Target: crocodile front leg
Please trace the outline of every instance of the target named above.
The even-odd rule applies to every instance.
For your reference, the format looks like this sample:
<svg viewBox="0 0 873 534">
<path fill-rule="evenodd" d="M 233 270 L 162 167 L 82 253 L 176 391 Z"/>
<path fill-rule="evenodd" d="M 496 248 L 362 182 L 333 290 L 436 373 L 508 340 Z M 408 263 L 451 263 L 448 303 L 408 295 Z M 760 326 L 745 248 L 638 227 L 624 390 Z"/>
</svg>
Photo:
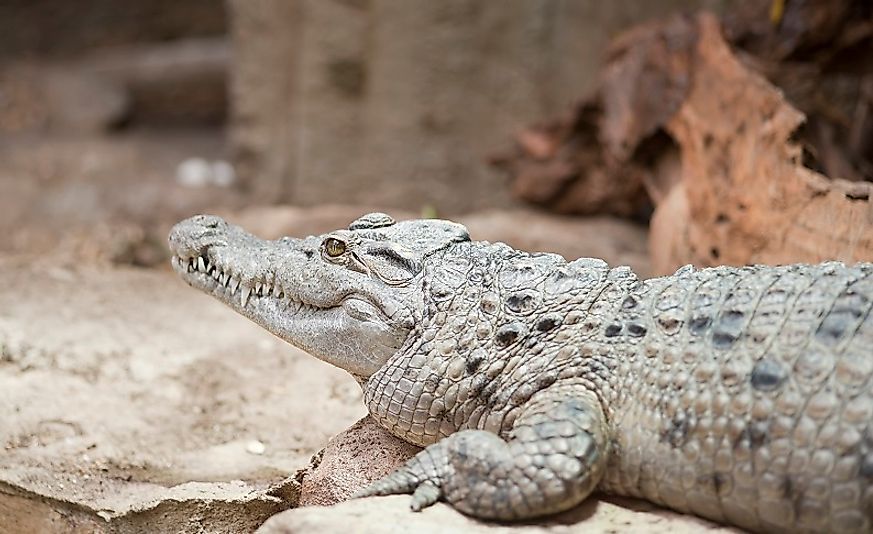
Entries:
<svg viewBox="0 0 873 534">
<path fill-rule="evenodd" d="M 607 461 L 607 425 L 597 397 L 581 385 L 553 385 L 534 395 L 523 408 L 505 441 L 495 434 L 480 430 L 463 430 L 427 447 L 399 469 L 360 492 L 355 497 L 413 492 L 412 509 L 418 511 L 442 498 L 464 513 L 481 518 L 505 520 L 528 518 L 546 515 L 571 508 L 586 498 L 601 480 Z"/>
</svg>

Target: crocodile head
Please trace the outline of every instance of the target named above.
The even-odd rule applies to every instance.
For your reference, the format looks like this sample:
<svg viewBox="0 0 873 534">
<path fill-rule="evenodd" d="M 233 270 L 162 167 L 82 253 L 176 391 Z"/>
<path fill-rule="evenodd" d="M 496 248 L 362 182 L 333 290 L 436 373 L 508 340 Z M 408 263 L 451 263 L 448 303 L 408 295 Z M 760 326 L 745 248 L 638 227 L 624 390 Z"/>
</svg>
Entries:
<svg viewBox="0 0 873 534">
<path fill-rule="evenodd" d="M 469 241 L 467 230 L 458 224 L 440 220 L 420 220 L 395 222 L 386 214 L 374 213 L 359 218 L 346 229 L 301 239 L 287 237 L 272 241 L 258 238 L 216 216 L 199 215 L 180 222 L 172 230 L 169 237 L 173 267 L 188 284 L 213 296 L 291 344 L 343 369 L 360 378 L 369 377 L 403 345 L 422 313 L 421 274 L 430 257 L 458 242 Z"/>
</svg>

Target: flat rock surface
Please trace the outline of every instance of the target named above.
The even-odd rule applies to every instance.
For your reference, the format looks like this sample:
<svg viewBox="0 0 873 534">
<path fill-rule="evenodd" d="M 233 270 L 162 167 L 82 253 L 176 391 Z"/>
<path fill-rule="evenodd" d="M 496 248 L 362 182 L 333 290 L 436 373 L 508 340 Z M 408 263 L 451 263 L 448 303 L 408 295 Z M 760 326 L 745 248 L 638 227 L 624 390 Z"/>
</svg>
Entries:
<svg viewBox="0 0 873 534">
<path fill-rule="evenodd" d="M 297 532 L 330 532 L 342 530 L 342 525 L 357 524 L 355 532 L 377 533 L 424 532 L 580 532 L 619 532 L 631 530 L 640 532 L 689 533 L 707 530 L 717 532 L 738 532 L 702 519 L 673 512 L 639 500 L 595 495 L 575 509 L 554 517 L 512 525 L 479 522 L 463 515 L 443 503 L 439 503 L 419 514 L 409 511 L 410 495 L 348 500 L 355 492 L 400 466 L 421 449 L 394 437 L 367 416 L 332 439 L 303 474 L 299 503 L 301 508 L 280 514 L 270 519 L 258 532 L 270 534 Z"/>
<path fill-rule="evenodd" d="M 207 296 L 189 289 L 171 273 L 129 269 L 68 268 L 23 258 L 0 258 L 0 455 L 0 525 L 17 525 L 15 531 L 48 530 L 57 515 L 61 532 L 78 523 L 132 532 L 147 524 L 150 531 L 233 532 L 251 530 L 269 516 L 296 503 L 300 485 L 294 477 L 326 440 L 364 415 L 358 386 L 348 375 L 290 347 Z"/>
<path fill-rule="evenodd" d="M 353 500 L 329 507 L 319 506 L 305 507 L 281 513 L 273 517 L 257 530 L 258 534 L 284 534 L 302 532 L 349 532 L 350 525 L 354 525 L 353 532 L 361 534 L 388 534 L 413 532 L 420 534 L 451 532 L 478 533 L 561 533 L 602 533 L 635 532 L 655 534 L 690 534 L 702 532 L 727 533 L 739 533 L 736 529 L 721 526 L 689 516 L 683 516 L 640 501 L 592 498 L 573 510 L 534 522 L 514 524 L 502 523 L 487 523 L 475 520 L 461 514 L 445 504 L 439 503 L 418 513 L 410 511 L 408 494 Z"/>
<path fill-rule="evenodd" d="M 366 416 L 351 427 L 333 438 L 319 454 L 314 457 L 311 465 L 301 476 L 302 481 L 299 506 L 324 505 L 331 505 L 348 499 L 357 491 L 384 476 L 416 454 L 421 448 L 405 442 L 390 434 L 376 423 L 371 417 Z"/>
</svg>

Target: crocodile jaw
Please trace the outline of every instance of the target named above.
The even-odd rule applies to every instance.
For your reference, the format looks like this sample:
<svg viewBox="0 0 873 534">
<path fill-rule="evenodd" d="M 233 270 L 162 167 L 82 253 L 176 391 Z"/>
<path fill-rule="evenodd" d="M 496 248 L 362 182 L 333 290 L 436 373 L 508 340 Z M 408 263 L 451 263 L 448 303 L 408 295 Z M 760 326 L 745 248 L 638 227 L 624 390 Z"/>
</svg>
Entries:
<svg viewBox="0 0 873 534">
<path fill-rule="evenodd" d="M 177 224 L 169 234 L 173 268 L 188 284 L 216 298 L 287 342 L 345 370 L 358 377 L 368 377 L 399 349 L 409 334 L 411 322 L 401 303 L 372 286 L 372 282 L 362 277 L 356 279 L 321 261 L 317 252 L 318 238 L 269 241 L 260 239 L 217 217 L 197 216 Z"/>
</svg>

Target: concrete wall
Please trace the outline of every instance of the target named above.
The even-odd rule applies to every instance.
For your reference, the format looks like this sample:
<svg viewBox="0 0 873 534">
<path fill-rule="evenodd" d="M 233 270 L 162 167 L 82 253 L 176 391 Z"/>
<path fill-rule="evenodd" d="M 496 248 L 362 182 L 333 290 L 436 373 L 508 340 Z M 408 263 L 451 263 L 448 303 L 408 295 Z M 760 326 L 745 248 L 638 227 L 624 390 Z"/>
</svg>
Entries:
<svg viewBox="0 0 873 534">
<path fill-rule="evenodd" d="M 332 202 L 390 205 L 416 210 L 429 205 L 444 214 L 509 203 L 503 177 L 486 165 L 488 155 L 509 144 L 511 134 L 527 123 L 564 110 L 592 87 L 605 42 L 617 31 L 633 23 L 684 8 L 718 8 L 728 0 L 620 0 L 609 2 L 590 0 L 229 0 L 235 55 L 232 83 L 233 144 L 243 182 L 261 200 L 305 204 Z"/>
</svg>

